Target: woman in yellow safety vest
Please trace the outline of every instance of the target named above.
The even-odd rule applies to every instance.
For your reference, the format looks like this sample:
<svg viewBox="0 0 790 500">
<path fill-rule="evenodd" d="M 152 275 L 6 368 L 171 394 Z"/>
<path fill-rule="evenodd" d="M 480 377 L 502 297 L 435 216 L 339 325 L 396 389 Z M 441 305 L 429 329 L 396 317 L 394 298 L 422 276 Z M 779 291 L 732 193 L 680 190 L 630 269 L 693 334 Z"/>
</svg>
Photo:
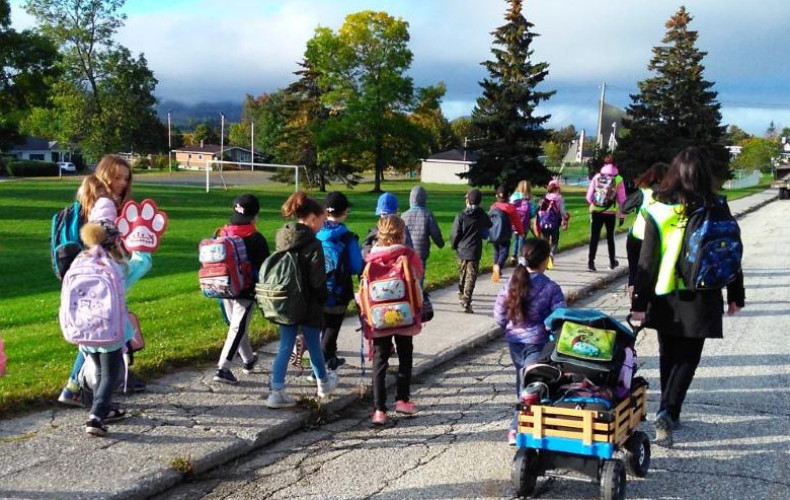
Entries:
<svg viewBox="0 0 790 500">
<path fill-rule="evenodd" d="M 632 293 L 639 255 L 644 237 L 646 222 L 641 211 L 653 202 L 653 192 L 658 186 L 669 168 L 668 164 L 658 161 L 634 180 L 634 185 L 637 189 L 628 196 L 622 207 L 622 213 L 627 214 L 636 210 L 636 216 L 627 236 L 626 245 L 629 272 L 628 277 L 628 284 L 629 298 Z"/>
<path fill-rule="evenodd" d="M 667 173 L 653 195 L 655 202 L 646 207 L 643 213 L 646 222 L 643 242 L 634 283 L 631 311 L 632 319 L 658 331 L 661 392 L 661 400 L 655 423 L 657 444 L 672 446 L 672 430 L 678 428 L 681 408 L 699 362 L 706 338 L 722 338 L 724 301 L 721 289 L 689 291 L 677 278 L 676 266 L 684 236 L 686 216 L 699 207 L 712 205 L 716 197 L 716 183 L 703 152 L 695 147 L 687 147 L 675 157 Z M 727 285 L 727 315 L 736 314 L 744 305 L 743 276 L 740 272 L 736 280 Z"/>
</svg>

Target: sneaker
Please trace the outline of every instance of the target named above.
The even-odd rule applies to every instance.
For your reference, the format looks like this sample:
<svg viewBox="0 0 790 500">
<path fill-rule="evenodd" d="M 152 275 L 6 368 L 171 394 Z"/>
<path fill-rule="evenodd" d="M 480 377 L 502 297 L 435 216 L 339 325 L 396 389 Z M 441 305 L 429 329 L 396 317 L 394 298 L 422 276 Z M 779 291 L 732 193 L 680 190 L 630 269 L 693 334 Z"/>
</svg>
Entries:
<svg viewBox="0 0 790 500">
<path fill-rule="evenodd" d="M 67 385 L 62 391 L 58 398 L 58 402 L 59 402 L 65 405 L 77 407 L 84 407 L 83 403 L 82 396 L 80 389 L 72 390 Z"/>
<path fill-rule="evenodd" d="M 515 430 L 510 430 L 507 437 L 508 443 L 511 446 L 516 446 L 517 442 L 517 431 Z"/>
<path fill-rule="evenodd" d="M 248 362 L 243 363 L 243 367 L 242 369 L 243 373 L 248 374 L 252 373 L 254 369 L 255 366 L 259 360 L 258 355 L 254 353 L 252 359 Z"/>
<path fill-rule="evenodd" d="M 471 306 L 468 305 L 463 307 L 463 312 L 467 314 L 474 314 L 474 312 Z"/>
<path fill-rule="evenodd" d="M 510 256 L 507 260 L 505 265 L 514 266 L 517 264 L 517 257 L 515 256 Z"/>
<path fill-rule="evenodd" d="M 238 380 L 232 373 L 229 369 L 218 369 L 213 377 L 213 381 L 232 385 L 238 385 Z"/>
<path fill-rule="evenodd" d="M 657 445 L 665 447 L 671 447 L 673 444 L 673 440 L 672 429 L 673 423 L 671 418 L 666 411 L 661 411 L 657 416 L 654 424 L 656 433 L 655 439 L 654 441 Z"/>
<path fill-rule="evenodd" d="M 317 382 L 317 396 L 320 398 L 325 398 L 331 394 L 337 387 L 339 383 L 339 379 L 337 373 L 333 371 L 327 371 L 327 379 L 325 383 L 319 380 Z"/>
<path fill-rule="evenodd" d="M 463 306 L 464 296 L 462 292 L 458 292 L 457 295 L 458 300 Z"/>
<path fill-rule="evenodd" d="M 382 425 L 386 424 L 387 420 L 387 415 L 385 411 L 375 410 L 372 415 L 371 418 L 372 423 L 376 425 Z"/>
<path fill-rule="evenodd" d="M 334 356 L 336 357 L 333 357 L 327 361 L 327 367 L 329 370 L 336 371 L 339 367 L 343 366 L 346 362 L 345 358 L 341 358 Z"/>
<path fill-rule="evenodd" d="M 619 261 L 615 260 L 614 260 L 610 262 L 610 266 L 609 266 L 612 270 L 618 267 L 619 265 Z"/>
<path fill-rule="evenodd" d="M 108 431 L 107 427 L 103 423 L 101 419 L 91 417 L 86 423 L 85 426 L 85 432 L 90 435 L 98 437 L 103 437 L 107 435 Z"/>
<path fill-rule="evenodd" d="M 410 401 L 405 401 L 399 400 L 401 401 L 396 401 L 395 406 L 395 411 L 402 414 L 407 415 L 415 415 L 419 411 L 414 403 Z"/>
<path fill-rule="evenodd" d="M 501 278 L 499 266 L 494 266 L 491 278 L 492 282 L 500 282 Z"/>
<path fill-rule="evenodd" d="M 588 267 L 588 271 L 592 272 L 596 272 L 597 270 L 594 264 L 594 262 L 590 261 L 588 264 L 587 269 Z"/>
<path fill-rule="evenodd" d="M 116 422 L 122 420 L 127 417 L 127 412 L 119 407 L 114 407 L 109 410 L 107 416 L 102 421 L 109 423 Z"/>
<path fill-rule="evenodd" d="M 294 398 L 283 390 L 272 390 L 267 399 L 265 405 L 269 408 L 276 409 L 293 407 L 297 404 Z"/>
</svg>

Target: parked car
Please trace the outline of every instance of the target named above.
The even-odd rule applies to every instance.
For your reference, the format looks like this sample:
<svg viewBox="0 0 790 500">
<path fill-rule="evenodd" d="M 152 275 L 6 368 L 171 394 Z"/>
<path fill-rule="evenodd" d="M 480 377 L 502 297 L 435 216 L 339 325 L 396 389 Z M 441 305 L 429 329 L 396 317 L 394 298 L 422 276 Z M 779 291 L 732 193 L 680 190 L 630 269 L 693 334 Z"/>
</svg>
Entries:
<svg viewBox="0 0 790 500">
<path fill-rule="evenodd" d="M 70 162 L 58 162 L 58 166 L 59 166 L 61 172 L 66 173 L 76 173 L 76 167 L 74 163 Z"/>
</svg>

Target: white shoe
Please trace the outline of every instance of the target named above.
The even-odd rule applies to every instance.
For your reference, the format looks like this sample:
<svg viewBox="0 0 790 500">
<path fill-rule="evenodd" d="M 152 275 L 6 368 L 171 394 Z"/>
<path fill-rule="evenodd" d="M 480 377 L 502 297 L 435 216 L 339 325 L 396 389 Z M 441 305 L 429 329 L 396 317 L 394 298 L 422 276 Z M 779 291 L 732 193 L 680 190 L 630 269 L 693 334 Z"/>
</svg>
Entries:
<svg viewBox="0 0 790 500">
<path fill-rule="evenodd" d="M 339 383 L 339 379 L 337 373 L 331 370 L 327 370 L 327 381 L 325 382 L 317 381 L 317 396 L 320 398 L 325 398 L 331 394 L 337 387 Z"/>
<path fill-rule="evenodd" d="M 272 390 L 267 399 L 265 403 L 267 407 L 274 409 L 294 407 L 297 404 L 294 398 L 283 390 Z"/>
</svg>

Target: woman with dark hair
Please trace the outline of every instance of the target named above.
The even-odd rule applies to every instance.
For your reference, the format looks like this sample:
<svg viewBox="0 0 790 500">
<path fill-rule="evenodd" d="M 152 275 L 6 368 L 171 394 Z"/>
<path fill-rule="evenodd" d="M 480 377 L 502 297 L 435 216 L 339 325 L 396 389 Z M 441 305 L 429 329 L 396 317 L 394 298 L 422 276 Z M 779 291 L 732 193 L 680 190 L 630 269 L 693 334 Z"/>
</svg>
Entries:
<svg viewBox="0 0 790 500">
<path fill-rule="evenodd" d="M 653 193 L 665 175 L 669 167 L 666 163 L 657 162 L 641 175 L 635 179 L 634 184 L 637 189 L 628 197 L 622 207 L 622 212 L 626 214 L 636 210 L 636 216 L 633 224 L 628 233 L 626 246 L 629 270 L 628 279 L 629 297 L 633 290 L 633 285 L 646 224 L 642 211 L 653 202 Z"/>
<path fill-rule="evenodd" d="M 522 256 L 527 266 L 518 263 L 508 284 L 499 293 L 494 306 L 494 318 L 496 323 L 504 329 L 511 356 L 516 372 L 516 395 L 519 396 L 521 391 L 521 372 L 523 367 L 535 363 L 548 339 L 549 334 L 544 325 L 544 320 L 556 309 L 565 305 L 565 300 L 560 286 L 544 274 L 549 264 L 551 249 L 549 242 L 541 238 L 526 239 L 522 247 Z M 508 440 L 511 445 L 515 444 L 516 437 L 517 415 L 516 411 L 508 435 Z"/>
<path fill-rule="evenodd" d="M 721 289 L 701 290 L 689 290 L 678 277 L 676 267 L 689 215 L 699 208 L 711 208 L 716 203 L 727 203 L 716 197 L 716 181 L 701 150 L 690 146 L 678 154 L 654 194 L 656 202 L 645 208 L 646 227 L 633 288 L 631 312 L 632 319 L 658 331 L 661 395 L 660 406 L 655 422 L 657 444 L 671 446 L 673 442 L 672 431 L 678 427 L 682 405 L 699 363 L 706 338 L 722 338 L 724 301 Z M 727 315 L 736 314 L 744 305 L 743 275 L 740 271 L 735 280 L 727 285 Z"/>
</svg>

